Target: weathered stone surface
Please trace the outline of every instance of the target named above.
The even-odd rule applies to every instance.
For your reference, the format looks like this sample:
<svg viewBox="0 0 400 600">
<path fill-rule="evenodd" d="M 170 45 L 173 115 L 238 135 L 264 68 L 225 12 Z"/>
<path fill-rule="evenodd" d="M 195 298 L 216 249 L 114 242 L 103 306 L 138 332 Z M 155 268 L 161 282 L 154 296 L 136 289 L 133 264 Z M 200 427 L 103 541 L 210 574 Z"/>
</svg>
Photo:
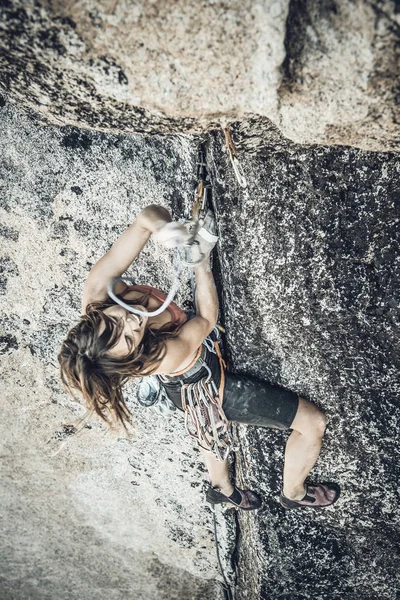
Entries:
<svg viewBox="0 0 400 600">
<path fill-rule="evenodd" d="M 394 149 L 399 147 L 398 57 L 400 24 L 396 2 L 389 0 L 360 1 L 356 0 L 215 0 L 201 3 L 163 0 L 149 2 L 120 0 L 76 2 L 72 0 L 5 0 L 1 3 L 0 86 L 25 106 L 39 112 L 43 119 L 56 123 L 71 124 L 98 129 L 137 132 L 196 132 L 252 114 L 269 117 L 290 139 L 300 143 L 350 144 L 369 149 Z"/>
<path fill-rule="evenodd" d="M 280 107 L 280 126 L 283 133 L 295 141 L 302 143 L 309 143 L 353 145 L 366 149 L 399 149 L 399 98 L 398 75 L 400 21 L 398 3 L 387 0 L 361 2 L 349 0 L 291 0 L 286 27 L 285 48 L 286 52 L 282 70 L 282 85 L 279 91 Z"/>
<path fill-rule="evenodd" d="M 333 584 L 337 598 L 393 598 L 397 567 L 397 467 L 398 405 L 394 399 L 399 385 L 394 344 L 398 323 L 398 215 L 396 211 L 398 157 L 337 148 L 301 148 L 286 141 L 267 121 L 251 121 L 237 127 L 242 163 L 250 185 L 246 192 L 238 189 L 218 133 L 213 134 L 209 154 L 221 234 L 220 253 L 229 358 L 233 369 L 252 372 L 287 386 L 318 402 L 328 412 L 329 424 L 325 446 L 315 474 L 341 481 L 344 498 L 336 509 L 318 514 L 284 514 L 276 502 L 280 480 L 284 434 L 239 426 L 242 455 L 237 462 L 238 477 L 265 493 L 267 507 L 256 516 L 241 514 L 238 574 L 239 597 L 324 597 Z M 66 586 L 63 597 L 74 598 L 80 576 L 79 565 L 91 544 L 96 546 L 90 569 L 116 578 L 112 585 L 116 599 L 131 592 L 134 597 L 185 597 L 184 584 L 198 597 L 216 596 L 195 577 L 217 577 L 210 530 L 210 513 L 198 512 L 205 473 L 177 415 L 164 427 L 133 401 L 139 432 L 136 440 L 114 440 L 100 435 L 102 428 L 95 424 L 78 437 L 62 434 L 61 423 L 78 419 L 82 410 L 61 392 L 54 363 L 59 341 L 79 312 L 79 296 L 85 273 L 137 211 L 148 202 L 160 201 L 182 212 L 191 200 L 196 140 L 111 136 L 69 129 L 42 128 L 10 108 L 2 108 L 3 192 L 2 203 L 5 265 L 12 265 L 4 292 L 5 326 L 2 342 L 7 393 L 3 400 L 3 456 L 10 487 L 3 488 L 10 528 L 8 542 L 13 561 L 4 566 L 7 587 L 34 597 L 53 597 L 55 586 L 26 555 L 26 539 L 36 538 L 36 555 L 47 568 L 54 569 L 56 586 L 59 560 L 48 556 L 51 548 L 69 561 L 74 587 Z M 168 258 L 151 247 L 138 262 L 137 273 L 167 287 Z M 21 560 L 27 565 L 15 581 L 14 564 L 21 570 Z M 98 596 L 109 584 L 101 583 L 93 588 Z M 132 589 L 125 573 L 136 581 Z M 53 530 L 66 530 L 61 539 Z M 368 568 L 376 561 L 372 579 Z M 176 573 L 177 566 L 192 575 Z M 10 511 L 16 500 L 19 511 Z"/>
<path fill-rule="evenodd" d="M 261 491 L 267 504 L 257 515 L 239 515 L 238 526 L 230 513 L 218 517 L 226 570 L 238 534 L 236 553 L 237 600 L 262 598 L 395 600 L 399 592 L 398 445 L 399 424 L 398 377 L 399 275 L 399 155 L 337 146 L 300 146 L 289 140 L 349 144 L 378 149 L 395 147 L 397 138 L 393 56 L 397 31 L 395 6 L 390 3 L 289 3 L 285 35 L 280 18 L 279 38 L 286 53 L 271 51 L 275 66 L 283 61 L 281 78 L 261 77 L 276 109 L 268 107 L 269 117 L 245 117 L 232 128 L 249 186 L 245 191 L 238 188 L 216 124 L 209 134 L 208 156 L 220 233 L 218 272 L 230 369 L 255 373 L 292 389 L 318 403 L 328 414 L 328 431 L 314 476 L 341 482 L 343 494 L 337 507 L 318 513 L 283 513 L 278 504 L 285 433 L 237 426 L 241 447 L 236 462 L 238 481 Z M 64 12 L 81 6 L 2 2 L 10 37 L 2 57 L 2 77 L 12 100 L 34 109 L 34 119 L 1 100 L 1 239 L 4 256 L 0 264 L 2 320 L 0 347 L 6 392 L 1 399 L 3 558 L 0 589 L 6 598 L 221 598 L 209 511 L 202 506 L 206 475 L 199 456 L 185 434 L 180 414 L 165 424 L 140 406 L 129 392 L 138 427 L 132 440 L 114 438 L 94 421 L 78 435 L 67 424 L 78 423 L 84 410 L 61 390 L 55 360 L 60 340 L 79 313 L 82 285 L 90 267 L 145 204 L 159 202 L 171 208 L 176 217 L 187 211 L 192 199 L 198 136 L 143 136 L 44 125 L 38 118 L 108 130 L 135 131 L 205 131 L 212 118 L 212 91 L 205 89 L 208 113 L 201 122 L 179 115 L 194 114 L 189 96 L 174 95 L 187 105 L 164 107 L 168 116 L 131 105 L 120 95 L 125 84 L 117 62 L 89 64 L 88 44 L 101 29 L 106 9 L 97 8 L 98 27 L 83 20 L 74 28 Z M 138 279 L 168 288 L 170 255 L 150 244 L 133 270 Z M 226 95 L 225 113 L 232 119 L 246 109 L 230 105 Z M 184 279 L 178 301 L 186 302 L 189 289 Z M 147 85 L 142 71 L 133 85 Z M 218 2 L 206 5 L 207 10 L 223 10 Z M 359 49 L 349 65 L 350 48 Z M 163 14 L 163 3 L 151 4 Z M 114 15 L 126 5 L 117 2 Z"/>
<path fill-rule="evenodd" d="M 242 142 L 242 164 L 249 184 L 246 190 L 239 189 L 217 133 L 212 136 L 210 151 L 221 244 L 221 277 L 229 362 L 234 371 L 252 373 L 293 390 L 317 403 L 327 412 L 328 424 L 324 445 L 314 475 L 320 480 L 341 482 L 342 496 L 336 508 L 318 512 L 285 512 L 277 502 L 282 483 L 283 447 L 287 434 L 239 425 L 238 430 L 242 454 L 238 463 L 239 481 L 263 491 L 267 506 L 255 516 L 240 515 L 241 540 L 238 553 L 239 598 L 279 598 L 396 599 L 399 589 L 399 449 L 400 387 L 398 346 L 400 261 L 399 156 L 338 147 L 300 147 L 268 135 L 268 123 L 244 122 L 237 125 L 236 135 Z"/>
<path fill-rule="evenodd" d="M 1 397 L 1 528 L 0 595 L 3 600 L 56 598 L 74 600 L 101 598 L 142 600 L 194 598 L 221 599 L 210 511 L 204 507 L 204 489 L 209 477 L 184 428 L 183 420 L 176 414 L 166 423 L 137 403 L 134 388 L 129 392 L 137 426 L 135 436 L 130 440 L 111 435 L 96 421 L 74 436 L 71 424 L 77 426 L 86 411 L 61 389 L 56 358 L 61 340 L 79 315 L 82 286 L 91 266 L 147 203 L 159 202 L 180 211 L 191 201 L 196 145 L 184 138 L 110 136 L 67 128 L 43 127 L 6 105 L 0 110 L 2 251 L 4 271 L 0 341 L 4 387 Z M 170 283 L 170 255 L 150 243 L 134 268 L 138 279 L 166 288 Z M 221 536 L 234 525 L 230 519 L 221 521 L 219 529 Z M 188 290 L 186 279 L 178 300 L 183 302 Z M 230 555 L 235 537 L 227 536 L 227 551 Z"/>
</svg>

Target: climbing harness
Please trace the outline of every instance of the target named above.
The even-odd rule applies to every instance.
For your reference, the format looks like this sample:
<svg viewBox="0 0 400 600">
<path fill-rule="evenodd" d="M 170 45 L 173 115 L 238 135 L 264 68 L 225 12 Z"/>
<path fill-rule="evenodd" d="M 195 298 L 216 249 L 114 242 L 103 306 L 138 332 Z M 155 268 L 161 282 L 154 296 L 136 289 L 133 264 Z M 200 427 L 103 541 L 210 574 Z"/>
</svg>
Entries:
<svg viewBox="0 0 400 600">
<path fill-rule="evenodd" d="M 236 149 L 233 142 L 230 132 L 229 127 L 225 127 L 224 130 L 226 146 L 233 169 L 237 180 L 239 184 L 242 188 L 247 188 L 247 181 L 240 164 Z"/>
<path fill-rule="evenodd" d="M 195 438 L 199 446 L 213 453 L 217 461 L 224 461 L 231 450 L 235 451 L 239 448 L 235 445 L 232 435 L 232 427 L 226 416 L 222 407 L 225 378 L 224 373 L 226 366 L 219 348 L 219 331 L 217 326 L 210 335 L 204 341 L 193 361 L 185 370 L 168 375 L 157 375 L 158 380 L 165 383 L 179 382 L 181 386 L 181 401 L 185 416 L 185 428 L 190 437 Z M 209 352 L 214 353 L 218 358 L 220 364 L 221 376 L 220 384 L 218 389 L 210 369 L 206 361 L 206 357 Z M 202 370 L 206 374 L 196 381 L 192 382 L 184 382 Z"/>
<path fill-rule="evenodd" d="M 218 390 L 213 377 L 211 371 L 205 360 L 199 356 L 198 362 L 208 373 L 198 381 L 193 383 L 183 383 L 181 390 L 182 406 L 185 412 L 185 425 L 187 433 L 193 438 L 197 440 L 199 446 L 208 451 L 212 452 L 218 461 L 224 461 L 231 450 L 236 450 L 231 433 L 231 426 L 222 408 L 224 385 L 225 381 L 224 372 L 226 365 L 219 348 L 219 338 L 212 340 L 210 336 L 205 342 L 213 346 L 207 350 L 214 352 L 219 358 L 221 373 L 221 382 Z"/>
</svg>

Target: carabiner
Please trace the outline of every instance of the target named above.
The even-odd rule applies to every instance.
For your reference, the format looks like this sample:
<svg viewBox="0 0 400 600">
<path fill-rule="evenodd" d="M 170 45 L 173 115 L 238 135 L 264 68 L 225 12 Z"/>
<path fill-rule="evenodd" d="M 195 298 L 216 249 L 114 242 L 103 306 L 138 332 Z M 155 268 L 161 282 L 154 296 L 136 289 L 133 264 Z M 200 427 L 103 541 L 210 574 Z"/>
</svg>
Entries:
<svg viewBox="0 0 400 600">
<path fill-rule="evenodd" d="M 198 240 L 194 240 L 190 243 L 184 246 L 185 254 L 184 265 L 191 267 L 196 266 L 202 262 L 203 262 L 205 258 L 205 254 L 200 251 L 200 246 Z M 197 247 L 197 258 L 193 256 L 196 254 L 193 250 Z"/>
</svg>

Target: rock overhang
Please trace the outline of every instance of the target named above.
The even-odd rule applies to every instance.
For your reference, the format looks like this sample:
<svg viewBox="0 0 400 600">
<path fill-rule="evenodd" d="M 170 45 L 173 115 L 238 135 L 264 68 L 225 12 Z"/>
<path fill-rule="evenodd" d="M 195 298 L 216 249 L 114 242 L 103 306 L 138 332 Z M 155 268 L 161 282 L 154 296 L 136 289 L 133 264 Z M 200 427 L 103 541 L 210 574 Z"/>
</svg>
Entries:
<svg viewBox="0 0 400 600">
<path fill-rule="evenodd" d="M 110 131 L 149 133 L 201 133 L 247 116 L 267 117 L 289 138 L 298 143 L 343 144 L 374 150 L 396 149 L 399 142 L 399 111 L 396 93 L 397 51 L 400 27 L 395 7 L 381 2 L 354 3 L 343 0 L 328 2 L 294 0 L 206 2 L 201 5 L 179 1 L 138 2 L 133 5 L 122 1 L 54 2 L 50 0 L 6 0 L 1 8 L 3 26 L 0 82 L 4 91 L 19 103 L 35 111 L 49 122 Z"/>
</svg>

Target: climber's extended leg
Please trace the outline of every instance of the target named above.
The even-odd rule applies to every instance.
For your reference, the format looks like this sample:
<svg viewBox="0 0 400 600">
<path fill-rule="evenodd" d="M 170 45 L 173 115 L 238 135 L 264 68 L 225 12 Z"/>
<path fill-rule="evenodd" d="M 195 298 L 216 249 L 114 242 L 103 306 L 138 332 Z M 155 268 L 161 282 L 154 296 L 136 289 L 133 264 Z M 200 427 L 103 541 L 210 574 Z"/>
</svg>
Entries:
<svg viewBox="0 0 400 600">
<path fill-rule="evenodd" d="M 227 460 L 221 462 L 216 459 L 212 452 L 206 450 L 201 448 L 203 459 L 209 473 L 210 481 L 212 487 L 218 487 L 221 492 L 226 496 L 230 496 L 234 491 L 234 487 L 230 480 Z"/>
<path fill-rule="evenodd" d="M 293 430 L 287 442 L 285 453 L 285 459 L 283 479 L 283 494 L 281 498 L 281 503 L 285 508 L 316 507 L 328 506 L 337 500 L 339 496 L 339 489 L 337 485 L 328 483 L 307 486 L 303 483 L 314 465 L 319 455 L 326 424 L 325 414 L 315 405 L 300 397 L 298 409 L 290 428 Z"/>
<path fill-rule="evenodd" d="M 305 495 L 304 481 L 314 465 L 319 455 L 322 441 L 326 425 L 326 419 L 324 413 L 318 409 L 318 407 L 302 398 L 299 398 L 299 405 L 298 410 L 291 426 L 292 432 L 286 444 L 283 480 L 283 492 L 286 497 L 293 500 L 301 499 Z"/>
<path fill-rule="evenodd" d="M 250 490 L 243 490 L 232 485 L 229 477 L 228 460 L 221 462 L 216 459 L 212 452 L 201 449 L 204 461 L 209 472 L 211 484 L 207 492 L 206 498 L 209 503 L 214 504 L 221 504 L 219 503 L 231 504 L 243 510 L 254 510 L 260 508 L 262 502 L 259 496 Z"/>
<path fill-rule="evenodd" d="M 280 500 L 282 505 L 289 508 L 328 506 L 339 498 L 339 486 L 329 483 L 305 486 L 304 481 L 318 457 L 325 428 L 325 417 L 318 407 L 290 391 L 268 383 L 256 377 L 226 373 L 226 381 L 223 408 L 228 420 L 264 427 L 293 430 L 287 442 L 285 458 L 283 493 Z"/>
</svg>

